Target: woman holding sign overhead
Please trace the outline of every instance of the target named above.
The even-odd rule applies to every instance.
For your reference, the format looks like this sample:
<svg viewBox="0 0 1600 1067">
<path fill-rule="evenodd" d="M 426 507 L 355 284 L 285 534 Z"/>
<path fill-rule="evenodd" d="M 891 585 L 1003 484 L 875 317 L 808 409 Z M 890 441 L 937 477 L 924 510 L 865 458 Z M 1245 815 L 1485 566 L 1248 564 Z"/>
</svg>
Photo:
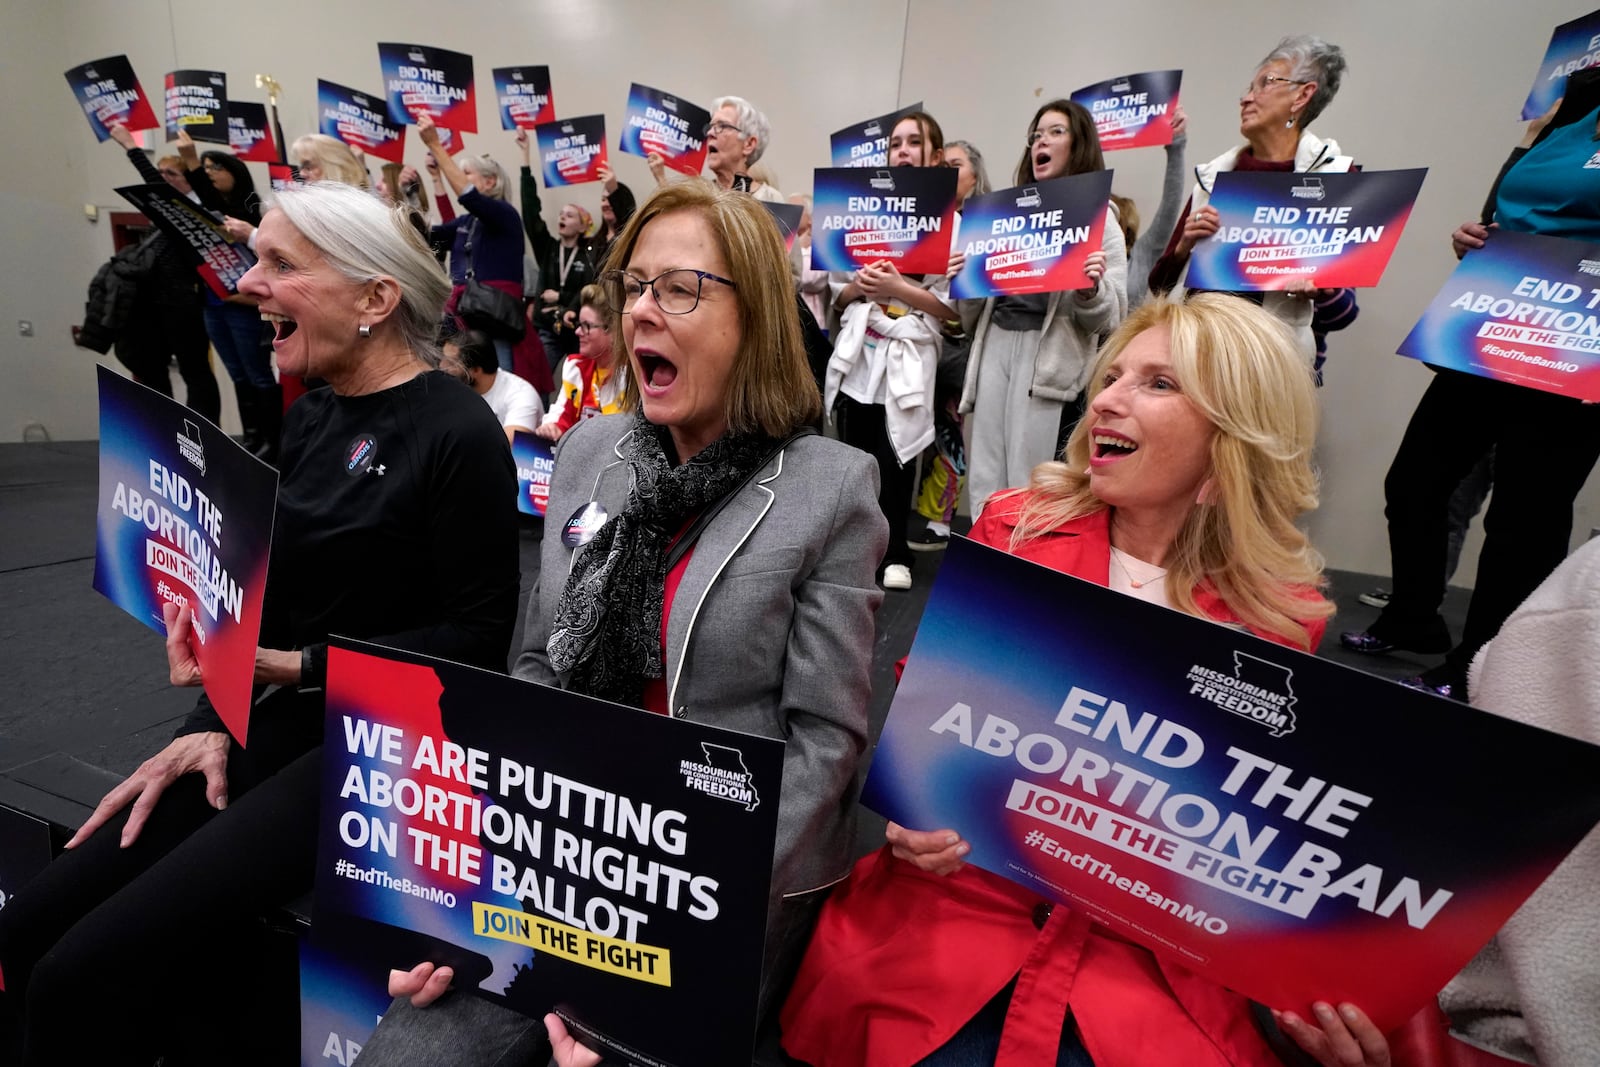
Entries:
<svg viewBox="0 0 1600 1067">
<path fill-rule="evenodd" d="M 1027 488 L 994 497 L 972 529 L 974 539 L 1094 583 L 1298 649 L 1314 649 L 1334 608 L 1321 594 L 1321 560 L 1294 521 L 1317 501 L 1311 458 L 1316 426 L 1314 389 L 1283 326 L 1247 303 L 1204 293 L 1184 303 L 1147 302 L 1109 339 L 1089 378 L 1087 411 L 1068 441 L 1063 461 L 1040 464 Z M 782 1016 L 785 1049 L 815 1067 L 1066 1064 L 1075 1067 L 1261 1067 L 1278 1063 L 1276 1027 L 1257 1028 L 1249 1002 L 1066 906 L 1050 902 L 1004 878 L 963 864 L 969 850 L 956 828 L 922 833 L 889 823 L 887 846 L 861 861 L 827 904 Z M 1387 1065 L 1386 1041 L 1356 1008 L 1319 1005 L 1315 1024 L 1285 1011 L 1277 1022 L 1302 1047 L 1326 1065 Z"/>
<path fill-rule="evenodd" d="M 1240 132 L 1247 142 L 1196 168 L 1196 185 L 1162 255 L 1151 270 L 1148 281 L 1151 294 L 1172 290 L 1178 284 L 1195 245 L 1218 231 L 1220 215 L 1208 202 L 1217 173 L 1234 171 L 1249 172 L 1342 173 L 1352 169 L 1353 162 L 1333 140 L 1320 138 L 1308 129 L 1339 91 L 1346 64 L 1341 48 L 1312 35 L 1285 36 L 1260 64 L 1240 99 Z M 1312 328 L 1314 289 L 1307 281 L 1282 292 L 1242 294 L 1288 324 L 1309 369 L 1317 356 Z"/>
<path fill-rule="evenodd" d="M 992 494 L 1004 488 L 1023 484 L 1035 465 L 1055 457 L 1066 405 L 1079 406 L 1101 336 L 1113 330 L 1126 314 L 1126 246 L 1114 214 L 1104 227 L 1101 248 L 1090 253 L 1084 268 L 1090 284 L 1077 291 L 1004 296 L 983 301 L 977 314 L 960 409 L 972 415 L 972 444 L 969 469 L 969 496 L 975 516 Z M 1041 107 L 1033 117 L 1015 179 L 1018 185 L 1106 169 L 1094 121 L 1083 106 L 1060 98 Z"/>
<path fill-rule="evenodd" d="M 181 1063 L 281 1064 L 294 1057 L 294 1027 L 271 1015 L 293 973 L 269 966 L 260 915 L 309 891 L 314 877 L 328 635 L 337 633 L 496 670 L 504 668 L 514 623 L 519 579 L 514 466 L 502 432 L 482 399 L 437 369 L 434 338 L 449 284 L 407 213 L 349 186 L 326 183 L 282 191 L 257 232 L 259 261 L 239 283 L 273 327 L 275 354 L 284 371 L 328 382 L 294 405 L 285 422 L 276 513 L 255 665 L 256 695 L 245 746 L 233 740 L 204 696 L 172 742 L 111 791 L 68 844 L 68 852 L 0 909 L 1 1016 L 13 1011 L 23 1027 L 20 1064 L 148 1065 L 160 1055 Z M 167 655 L 174 684 L 202 685 L 190 608 L 167 604 Z"/>
</svg>

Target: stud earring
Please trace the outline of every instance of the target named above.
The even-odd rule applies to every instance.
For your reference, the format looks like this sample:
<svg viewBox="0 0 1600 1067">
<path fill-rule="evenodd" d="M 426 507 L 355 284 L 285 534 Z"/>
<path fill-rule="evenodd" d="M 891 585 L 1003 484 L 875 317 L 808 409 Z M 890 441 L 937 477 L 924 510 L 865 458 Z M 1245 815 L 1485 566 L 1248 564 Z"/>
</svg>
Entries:
<svg viewBox="0 0 1600 1067">
<path fill-rule="evenodd" d="M 1285 123 L 1285 128 L 1293 128 L 1295 124 L 1295 114 L 1291 112 Z"/>
<path fill-rule="evenodd" d="M 358 336 L 363 339 L 369 339 L 372 334 L 372 329 L 370 325 L 366 324 L 362 324 L 358 326 Z"/>
</svg>

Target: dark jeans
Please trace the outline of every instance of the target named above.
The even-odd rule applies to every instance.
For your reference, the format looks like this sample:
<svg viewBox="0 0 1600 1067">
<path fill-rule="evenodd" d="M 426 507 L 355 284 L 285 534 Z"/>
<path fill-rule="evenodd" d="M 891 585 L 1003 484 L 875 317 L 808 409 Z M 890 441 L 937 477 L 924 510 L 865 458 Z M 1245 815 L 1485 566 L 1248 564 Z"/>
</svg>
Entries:
<svg viewBox="0 0 1600 1067">
<path fill-rule="evenodd" d="M 840 440 L 871 455 L 877 460 L 880 477 L 879 504 L 890 530 L 888 547 L 882 562 L 883 566 L 898 564 L 912 566 L 914 556 L 905 539 L 906 520 L 912 506 L 912 493 L 915 486 L 915 464 L 900 464 L 888 434 L 885 406 L 860 403 L 841 393 L 836 399 L 834 413 Z"/>
<path fill-rule="evenodd" d="M 1000 992 L 939 1049 L 917 1063 L 916 1067 L 992 1067 L 997 1057 L 1006 1015 L 1014 989 L 1014 982 Z M 1070 1012 L 1064 1026 L 1054 1067 L 1094 1067 L 1092 1059 L 1078 1037 Z"/>
<path fill-rule="evenodd" d="M 187 407 L 216 424 L 220 416 L 220 393 L 209 362 L 209 342 L 200 306 L 145 304 L 130 320 L 116 343 L 115 354 L 139 382 L 169 397 L 173 396 L 169 367 L 174 356 L 185 385 Z"/>
<path fill-rule="evenodd" d="M 271 371 L 270 332 L 256 307 L 242 304 L 206 304 L 204 311 L 204 323 L 212 344 L 236 386 L 245 385 L 259 390 L 272 389 L 277 383 Z"/>
<path fill-rule="evenodd" d="M 268 934 L 257 916 L 309 890 L 314 870 L 321 750 L 307 724 L 274 734 L 270 702 L 256 708 L 248 751 L 233 746 L 229 758 L 229 807 L 219 814 L 206 804 L 202 776 L 187 774 L 165 791 L 137 840 L 125 850 L 118 845 L 127 810 L 20 890 L 0 913 L 0 953 L 7 989 L 0 999 L 23 1029 L 22 1067 L 69 1062 L 147 1067 L 159 1053 L 171 1063 L 273 1064 L 292 1061 L 295 980 L 292 962 L 272 967 Z M 0 1059 L 11 1049 L 0 1043 Z"/>
<path fill-rule="evenodd" d="M 1393 634 L 1424 628 L 1437 618 L 1445 590 L 1450 498 L 1465 477 L 1493 450 L 1495 485 L 1484 520 L 1485 541 L 1462 639 L 1449 655 L 1444 669 L 1462 680 L 1476 650 L 1493 637 L 1508 616 L 1568 554 L 1573 503 L 1600 454 L 1600 406 L 1586 406 L 1573 399 L 1458 372 L 1441 369 L 1418 404 L 1384 483 L 1392 561 L 1393 599 L 1373 627 L 1373 632 Z"/>
</svg>

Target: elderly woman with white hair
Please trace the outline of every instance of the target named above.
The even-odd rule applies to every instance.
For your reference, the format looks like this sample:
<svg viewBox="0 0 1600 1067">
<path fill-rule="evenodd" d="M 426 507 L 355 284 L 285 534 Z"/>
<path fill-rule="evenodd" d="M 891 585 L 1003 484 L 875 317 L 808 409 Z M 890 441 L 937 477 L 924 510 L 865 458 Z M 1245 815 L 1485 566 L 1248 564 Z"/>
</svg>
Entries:
<svg viewBox="0 0 1600 1067">
<path fill-rule="evenodd" d="M 191 1063 L 270 1064 L 294 1059 L 294 1027 L 268 1015 L 293 977 L 270 966 L 257 915 L 308 892 L 314 879 L 328 634 L 336 633 L 496 670 L 505 668 L 517 606 L 519 570 L 514 464 L 492 412 L 470 389 L 438 370 L 434 336 L 449 284 L 408 214 L 350 186 L 325 182 L 283 191 L 257 231 L 258 262 L 239 283 L 274 329 L 273 349 L 284 371 L 327 382 L 294 404 L 283 428 L 279 489 L 256 667 L 248 750 L 232 740 L 204 695 L 173 741 L 106 796 L 54 864 L 12 897 L 0 914 L 0 1014 L 15 1024 L 17 1044 L 7 1046 L 0 1018 L 0 1061 L 27 1065 Z M 188 610 L 168 606 L 167 657 L 174 684 L 201 685 Z M 459 565 L 465 545 L 471 545 L 471 566 Z"/>
<path fill-rule="evenodd" d="M 722 96 L 712 101 L 711 118 L 704 131 L 707 147 L 706 178 L 724 189 L 740 188 L 760 200 L 777 203 L 785 202 L 784 195 L 765 181 L 752 177 L 750 171 L 762 157 L 770 141 L 770 126 L 765 115 L 747 100 L 737 96 Z M 659 156 L 653 154 L 648 159 L 658 186 L 671 180 Z"/>
<path fill-rule="evenodd" d="M 1353 162 L 1334 140 L 1318 137 L 1308 128 L 1338 93 L 1347 64 L 1341 48 L 1311 34 L 1284 37 L 1258 65 L 1240 100 L 1240 132 L 1247 142 L 1196 168 L 1196 185 L 1163 253 L 1148 274 L 1150 293 L 1170 291 L 1178 282 L 1195 246 L 1219 230 L 1219 214 L 1208 202 L 1217 174 L 1228 171 L 1315 173 L 1341 173 L 1353 170 Z M 1235 294 L 1257 303 L 1289 326 L 1309 369 L 1317 354 L 1312 328 L 1316 289 L 1306 279 L 1281 292 Z"/>
<path fill-rule="evenodd" d="M 484 331 L 493 340 L 500 369 L 512 372 L 515 343 L 524 337 L 527 321 L 523 312 L 524 272 L 524 242 L 521 217 L 506 197 L 510 179 L 503 167 L 488 155 L 465 153 L 452 157 L 441 143 L 440 136 L 430 116 L 423 115 L 418 118 L 418 134 L 438 165 L 438 171 L 467 214 L 433 226 L 432 238 L 436 246 L 448 247 L 450 278 L 454 288 L 445 310 L 455 315 L 470 282 L 476 281 L 506 295 L 504 318 L 463 316 L 467 326 Z"/>
</svg>

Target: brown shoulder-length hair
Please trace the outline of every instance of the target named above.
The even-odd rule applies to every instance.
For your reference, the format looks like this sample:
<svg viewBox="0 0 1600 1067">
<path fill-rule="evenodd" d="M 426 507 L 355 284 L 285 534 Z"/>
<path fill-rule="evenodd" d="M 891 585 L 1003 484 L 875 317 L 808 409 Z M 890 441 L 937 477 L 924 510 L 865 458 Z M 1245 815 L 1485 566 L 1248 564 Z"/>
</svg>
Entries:
<svg viewBox="0 0 1600 1067">
<path fill-rule="evenodd" d="M 931 115 L 924 111 L 915 111 L 902 116 L 893 125 L 897 127 L 901 122 L 910 120 L 916 123 L 922 135 L 924 143 L 924 166 L 942 166 L 944 143 L 944 137 L 941 126 Z"/>
<path fill-rule="evenodd" d="M 1059 112 L 1067 116 L 1070 141 L 1067 175 L 1075 175 L 1105 169 L 1104 159 L 1094 120 L 1086 108 L 1070 100 L 1056 99 L 1041 106 L 1036 112 L 1028 127 L 1028 138 L 1032 137 L 1045 113 L 1051 111 Z M 1016 173 L 1016 184 L 1021 185 L 1034 181 L 1032 145 L 1026 143 Z"/>
<path fill-rule="evenodd" d="M 625 271 L 643 231 L 658 217 L 681 212 L 696 213 L 709 224 L 735 285 L 741 335 L 739 350 L 725 387 L 724 411 L 731 433 L 759 432 L 781 438 L 821 417 L 821 397 L 807 361 L 799 323 L 796 296 L 782 236 L 769 210 L 747 192 L 721 189 L 706 181 L 684 180 L 660 187 L 631 217 L 610 250 L 603 270 Z M 624 331 L 620 331 L 620 308 L 611 308 L 613 333 L 630 367 L 623 398 L 624 409 L 636 410 L 639 403 L 638 377 Z"/>
</svg>

